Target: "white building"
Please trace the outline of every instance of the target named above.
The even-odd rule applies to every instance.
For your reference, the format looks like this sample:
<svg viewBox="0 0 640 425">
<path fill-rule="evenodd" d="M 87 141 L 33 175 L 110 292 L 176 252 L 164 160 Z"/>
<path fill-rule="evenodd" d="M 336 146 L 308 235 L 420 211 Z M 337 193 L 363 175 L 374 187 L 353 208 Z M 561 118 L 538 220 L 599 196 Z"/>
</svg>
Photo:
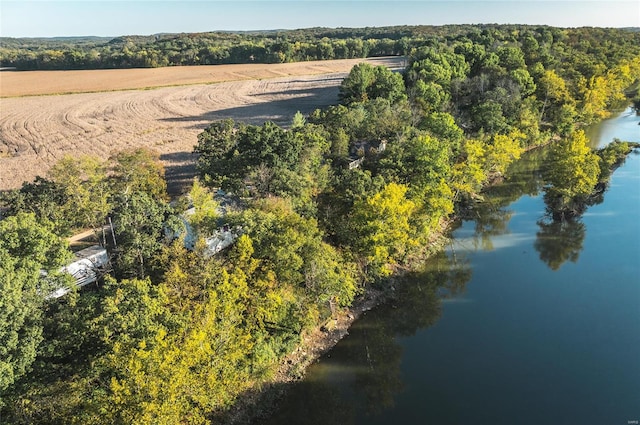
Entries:
<svg viewBox="0 0 640 425">
<path fill-rule="evenodd" d="M 98 245 L 95 245 L 75 253 L 76 260 L 62 268 L 61 271 L 70 274 L 75 280 L 77 287 L 81 287 L 96 281 L 106 268 L 109 262 L 108 255 L 106 249 Z M 50 294 L 47 298 L 58 298 L 67 294 L 71 288 L 60 288 Z"/>
</svg>

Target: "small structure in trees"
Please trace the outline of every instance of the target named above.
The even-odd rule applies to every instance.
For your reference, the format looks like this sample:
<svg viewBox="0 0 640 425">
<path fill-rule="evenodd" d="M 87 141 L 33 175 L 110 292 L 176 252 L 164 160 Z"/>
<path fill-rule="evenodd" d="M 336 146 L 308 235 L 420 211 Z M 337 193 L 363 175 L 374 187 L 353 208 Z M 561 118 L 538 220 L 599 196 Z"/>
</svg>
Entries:
<svg viewBox="0 0 640 425">
<path fill-rule="evenodd" d="M 213 231 L 210 235 L 204 239 L 205 246 L 203 255 L 208 258 L 214 255 L 233 244 L 241 233 L 241 229 L 237 228 L 231 229 L 229 225 L 225 223 L 224 216 L 230 211 L 239 208 L 237 200 L 222 190 L 218 190 L 214 195 L 214 199 L 218 204 L 216 208 L 216 212 L 219 217 L 217 221 L 218 228 Z M 194 205 L 181 214 L 180 218 L 183 224 L 184 230 L 180 232 L 176 232 L 169 229 L 165 229 L 165 235 L 168 240 L 174 240 L 184 234 L 184 246 L 189 250 L 195 250 L 198 237 L 198 232 L 189 219 L 196 214 L 197 210 Z"/>
<path fill-rule="evenodd" d="M 98 245 L 95 245 L 75 253 L 76 260 L 59 270 L 70 275 L 75 279 L 75 286 L 81 287 L 94 282 L 107 271 L 109 263 L 109 258 L 106 249 Z M 49 294 L 48 298 L 60 298 L 72 290 L 68 287 L 63 287 Z"/>
<path fill-rule="evenodd" d="M 364 141 L 358 142 L 353 145 L 351 149 L 351 154 L 349 158 L 348 168 L 351 170 L 359 167 L 364 161 L 367 156 L 372 155 L 376 155 L 386 150 L 387 140 L 380 140 L 376 146 L 374 142 Z"/>
<path fill-rule="evenodd" d="M 223 227 L 219 229 L 210 237 L 205 239 L 206 249 L 204 253 L 205 257 L 210 257 L 216 254 L 226 248 L 232 245 L 238 237 L 240 233 L 240 229 L 231 229 L 227 226 L 223 226 Z"/>
</svg>

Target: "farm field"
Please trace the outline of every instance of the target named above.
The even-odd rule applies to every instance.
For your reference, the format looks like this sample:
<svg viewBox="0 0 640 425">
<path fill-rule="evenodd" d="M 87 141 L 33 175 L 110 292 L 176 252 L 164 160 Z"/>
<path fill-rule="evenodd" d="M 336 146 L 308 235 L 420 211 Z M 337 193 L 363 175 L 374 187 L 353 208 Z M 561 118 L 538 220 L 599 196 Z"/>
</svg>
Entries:
<svg viewBox="0 0 640 425">
<path fill-rule="evenodd" d="M 269 120 L 286 125 L 297 110 L 306 113 L 336 102 L 339 85 L 352 66 L 365 59 L 280 64 L 227 65 L 118 70 L 0 72 L 0 190 L 18 188 L 23 182 L 32 180 L 38 175 L 46 175 L 47 170 L 65 155 L 95 155 L 105 158 L 122 149 L 146 146 L 159 151 L 166 168 L 170 191 L 177 194 L 194 175 L 192 150 L 198 134 L 213 120 L 227 118 L 257 124 Z M 397 68 L 403 65 L 404 57 L 366 59 L 369 63 Z"/>
</svg>

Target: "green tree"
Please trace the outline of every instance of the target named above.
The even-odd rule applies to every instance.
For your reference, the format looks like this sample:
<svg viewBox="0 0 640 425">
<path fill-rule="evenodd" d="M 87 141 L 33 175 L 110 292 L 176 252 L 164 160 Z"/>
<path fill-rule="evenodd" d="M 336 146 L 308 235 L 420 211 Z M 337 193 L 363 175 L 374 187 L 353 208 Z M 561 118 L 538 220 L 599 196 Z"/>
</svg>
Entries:
<svg viewBox="0 0 640 425">
<path fill-rule="evenodd" d="M 219 204 L 214 199 L 213 193 L 209 190 L 201 185 L 200 180 L 195 178 L 188 196 L 195 210 L 188 218 L 190 223 L 197 228 L 201 235 L 207 237 L 217 230 L 218 226 L 219 212 L 218 213 Z"/>
<path fill-rule="evenodd" d="M 499 133 L 508 131 L 509 125 L 506 118 L 503 113 L 503 109 L 501 104 L 494 100 L 487 100 L 481 103 L 480 103 L 472 108 L 472 115 L 476 129 L 485 131 L 489 133 Z"/>
<path fill-rule="evenodd" d="M 337 250 L 328 244 L 316 239 L 306 247 L 304 270 L 304 278 L 305 286 L 309 290 L 311 297 L 317 305 L 324 307 L 329 306 L 333 303 L 342 307 L 350 306 L 358 290 L 356 279 L 356 271 L 353 264 L 345 260 Z"/>
<path fill-rule="evenodd" d="M 370 90 L 370 94 L 369 98 L 384 98 L 393 104 L 407 99 L 403 78 L 401 74 L 395 73 L 388 68 L 383 66 L 375 66 L 374 71 L 375 80 Z"/>
<path fill-rule="evenodd" d="M 70 254 L 64 241 L 53 232 L 53 225 L 47 221 L 39 221 L 33 213 L 19 213 L 0 221 L 0 246 L 4 249 L 19 262 L 29 263 L 34 262 L 42 269 L 48 272 L 56 270 L 70 258 Z"/>
<path fill-rule="evenodd" d="M 561 219 L 580 214 L 583 209 L 586 197 L 591 194 L 598 180 L 600 172 L 599 157 L 590 149 L 586 135 L 583 131 L 579 131 L 553 144 L 546 161 L 546 174 L 545 179 L 548 184 L 545 188 L 545 201 L 553 214 L 554 218 Z"/>
<path fill-rule="evenodd" d="M 524 55 L 521 49 L 517 47 L 499 47 L 497 50 L 497 54 L 500 59 L 500 65 L 509 71 L 526 68 Z"/>
<path fill-rule="evenodd" d="M 562 121 L 562 113 L 560 113 L 560 108 L 565 106 L 573 107 L 575 102 L 568 91 L 565 80 L 552 70 L 544 70 L 542 77 L 538 80 L 537 89 L 538 98 L 543 102 L 540 111 L 540 121 L 546 121 L 552 124 L 556 124 Z"/>
<path fill-rule="evenodd" d="M 525 146 L 534 146 L 546 141 L 546 135 L 540 131 L 539 113 L 536 104 L 535 97 L 529 97 L 522 102 L 516 126 L 520 131 L 526 135 Z"/>
<path fill-rule="evenodd" d="M 422 80 L 417 80 L 413 86 L 409 90 L 412 101 L 418 109 L 423 113 L 437 112 L 445 109 L 451 98 L 449 91 L 444 89 L 442 86 L 434 82 L 426 82 Z"/>
<path fill-rule="evenodd" d="M 168 212 L 168 206 L 163 202 L 153 198 L 151 194 L 144 192 L 134 192 L 130 194 L 122 194 L 116 197 L 115 202 L 116 206 L 113 212 L 113 222 L 115 230 L 116 244 L 113 248 L 116 254 L 116 261 L 115 268 L 120 276 L 136 276 L 142 278 L 146 277 L 149 266 L 148 261 L 162 248 L 163 231 Z"/>
<path fill-rule="evenodd" d="M 238 142 L 238 135 L 242 130 L 242 126 L 237 126 L 233 120 L 229 119 L 211 123 L 203 132 L 198 135 L 198 142 L 193 151 L 198 154 L 197 167 L 205 183 L 216 186 L 229 187 L 228 180 L 235 180 L 238 176 L 238 171 L 234 161 L 234 156 L 237 156 L 236 146 Z"/>
<path fill-rule="evenodd" d="M 299 111 L 297 111 L 294 115 L 292 119 L 291 126 L 292 129 L 298 129 L 303 128 L 306 122 L 306 120 L 303 114 Z"/>
<path fill-rule="evenodd" d="M 415 202 L 420 214 L 423 228 L 416 231 L 419 233 L 432 231 L 437 225 L 441 218 L 453 212 L 453 195 L 449 183 L 452 177 L 451 170 L 452 146 L 445 141 L 429 135 L 415 134 L 391 145 L 379 162 L 379 172 L 389 181 L 393 181 L 408 186 L 408 197 Z M 417 225 L 417 221 L 412 224 Z"/>
<path fill-rule="evenodd" d="M 327 190 L 318 196 L 319 206 L 318 217 L 327 235 L 335 245 L 346 249 L 352 246 L 359 236 L 358 228 L 353 222 L 354 205 L 384 188 L 385 182 L 381 176 L 372 176 L 371 171 L 358 168 L 353 170 L 347 169 L 336 169 Z"/>
<path fill-rule="evenodd" d="M 156 287 L 147 280 L 125 280 L 115 284 L 114 291 L 105 300 L 104 314 L 105 336 L 112 348 L 102 360 L 102 367 L 111 371 L 111 379 L 106 382 L 107 386 L 93 398 L 103 416 L 100 420 L 112 423 L 206 423 L 205 415 L 228 405 L 235 395 L 249 384 L 247 362 L 252 342 L 243 323 L 244 290 L 239 281 L 231 281 L 226 273 L 212 264 L 198 270 L 194 266 L 204 264 L 187 261 L 185 269 L 180 273 L 173 272 L 167 275 L 167 287 L 198 285 L 203 296 L 197 303 L 191 303 L 187 311 L 172 311 L 171 298 L 176 295 L 163 285 Z"/>
<path fill-rule="evenodd" d="M 522 97 L 525 97 L 535 93 L 536 87 L 535 82 L 533 78 L 527 70 L 522 68 L 519 68 L 514 70 L 509 73 L 510 76 L 518 85 L 519 90 Z"/>
<path fill-rule="evenodd" d="M 19 213 L 14 216 L 8 217 L 0 222 L 0 372 L 0 394 L 28 371 L 36 356 L 38 347 L 42 340 L 42 311 L 46 295 L 57 285 L 68 283 L 67 279 L 59 274 L 58 270 L 70 256 L 65 242 L 53 233 L 53 226 L 47 222 L 39 223 L 33 213 Z M 48 273 L 48 279 L 44 279 L 40 271 Z"/>
<path fill-rule="evenodd" d="M 289 303 L 287 315 L 280 316 L 277 320 L 289 323 L 288 327 L 298 328 L 307 326 L 327 311 L 330 302 L 335 302 L 340 305 L 348 305 L 352 300 L 356 291 L 355 272 L 353 266 L 348 261 L 344 260 L 334 248 L 322 241 L 322 235 L 315 219 L 304 218 L 294 212 L 286 201 L 275 199 L 260 201 L 257 208 L 247 210 L 241 217 L 241 225 L 251 239 L 251 248 L 253 256 L 272 272 L 278 288 L 269 289 L 283 299 L 289 298 L 289 291 L 297 298 Z M 302 307 L 302 300 L 305 300 L 306 307 Z"/>
<path fill-rule="evenodd" d="M 443 49 L 439 51 L 432 47 L 424 47 L 419 49 L 413 54 L 414 59 L 407 71 L 407 81 L 412 84 L 419 80 L 436 83 L 442 87 L 448 89 L 452 81 L 456 79 L 462 79 L 466 77 L 469 71 L 469 65 L 465 60 L 464 56 L 452 52 L 452 51 Z"/>
<path fill-rule="evenodd" d="M 633 149 L 632 144 L 628 142 L 624 142 L 616 138 L 606 146 L 596 151 L 596 153 L 600 158 L 600 171 L 598 179 L 599 182 L 606 182 L 609 178 L 615 169 L 625 161 L 626 157 Z"/>
<path fill-rule="evenodd" d="M 66 202 L 63 208 L 63 214 L 66 220 L 72 227 L 79 228 L 91 227 L 95 229 L 101 226 L 111 206 L 109 202 L 109 190 L 105 166 L 97 157 L 83 156 L 78 157 L 66 156 L 55 164 L 49 171 L 50 178 L 64 191 Z"/>
<path fill-rule="evenodd" d="M 40 274 L 37 263 L 30 264 L 24 260 L 19 261 L 8 253 L 4 248 L 0 246 L 0 395 L 11 385 L 19 378 L 25 374 L 35 359 L 38 346 L 42 340 L 42 331 L 41 322 L 43 297 L 38 292 Z M 2 407 L 2 397 L 0 397 L 0 407 Z"/>
<path fill-rule="evenodd" d="M 393 72 L 386 67 L 380 66 L 374 67 L 367 63 L 361 63 L 354 66 L 349 74 L 343 81 L 340 87 L 339 98 L 342 104 L 347 105 L 354 103 L 358 103 L 379 98 L 387 99 L 390 103 L 395 103 L 406 99 L 404 83 L 401 75 Z"/>
<path fill-rule="evenodd" d="M 374 67 L 366 63 L 362 63 L 354 66 L 347 77 L 343 81 L 340 88 L 339 98 L 342 104 L 348 104 L 356 102 L 363 102 L 369 99 L 370 89 L 375 82 L 376 78 L 374 70 Z"/>
<path fill-rule="evenodd" d="M 517 131 L 513 131 L 508 134 L 497 134 L 492 137 L 485 150 L 485 169 L 487 173 L 493 173 L 504 174 L 508 166 L 514 161 L 519 159 L 524 150 L 521 144 L 525 138 L 524 134 Z"/>
<path fill-rule="evenodd" d="M 156 200 L 163 201 L 168 199 L 166 188 L 166 182 L 164 178 L 164 168 L 161 162 L 159 153 L 150 149 L 144 148 L 136 148 L 138 149 L 125 150 L 117 153 L 112 159 L 113 162 L 112 169 L 114 184 L 113 190 L 115 194 L 131 194 L 135 192 L 144 192 Z"/>
<path fill-rule="evenodd" d="M 19 190 L 13 190 L 0 195 L 0 198 L 6 207 L 5 216 L 17 215 L 20 212 L 33 213 L 41 220 L 45 220 L 53 223 L 58 234 L 65 234 L 71 231 L 72 223 L 66 218 L 65 206 L 68 205 L 68 198 L 63 187 L 55 182 L 41 177 L 37 176 L 34 182 L 25 182 Z"/>
<path fill-rule="evenodd" d="M 478 193 L 482 187 L 487 178 L 486 167 L 486 145 L 480 141 L 475 139 L 468 139 L 462 144 L 461 155 L 463 160 L 455 163 L 452 168 L 451 188 L 454 193 L 454 199 L 459 200 Z"/>
<path fill-rule="evenodd" d="M 420 124 L 420 128 L 428 131 L 434 136 L 441 140 L 445 141 L 450 147 L 451 153 L 454 156 L 458 154 L 460 146 L 464 139 L 464 132 L 456 123 L 454 118 L 451 114 L 442 112 L 436 112 L 427 115 Z"/>
</svg>

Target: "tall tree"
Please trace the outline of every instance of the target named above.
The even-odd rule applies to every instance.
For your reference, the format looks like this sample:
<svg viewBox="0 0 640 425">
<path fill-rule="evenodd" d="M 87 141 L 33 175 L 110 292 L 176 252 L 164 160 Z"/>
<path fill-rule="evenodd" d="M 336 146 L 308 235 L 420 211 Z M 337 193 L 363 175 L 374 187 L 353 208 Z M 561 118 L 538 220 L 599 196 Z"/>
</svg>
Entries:
<svg viewBox="0 0 640 425">
<path fill-rule="evenodd" d="M 348 105 L 354 103 L 358 103 L 379 98 L 385 99 L 392 103 L 396 103 L 407 98 L 405 92 L 404 82 L 401 75 L 393 72 L 386 67 L 380 66 L 374 67 L 367 63 L 362 63 L 354 66 L 347 77 L 343 81 L 340 87 L 339 97 L 342 104 Z"/>
<path fill-rule="evenodd" d="M 49 172 L 50 178 L 64 191 L 67 201 L 64 206 L 64 216 L 74 227 L 79 228 L 89 227 L 96 228 L 101 226 L 111 206 L 109 202 L 109 191 L 105 166 L 97 157 L 83 156 L 78 157 L 66 156 L 55 164 Z"/>
<path fill-rule="evenodd" d="M 406 197 L 408 190 L 407 186 L 395 183 L 389 183 L 379 192 L 368 198 L 358 202 L 354 207 L 355 214 L 354 225 L 359 229 L 360 237 L 355 243 L 359 252 L 363 257 L 371 277 L 389 276 L 393 271 L 394 267 L 410 253 L 411 249 L 419 245 L 419 235 L 411 224 L 416 210 L 416 204 Z"/>
<path fill-rule="evenodd" d="M 564 79 L 557 74 L 554 70 L 545 70 L 538 82 L 537 89 L 538 99 L 542 100 L 542 105 L 540 109 L 540 121 L 545 121 L 554 125 L 562 125 L 564 116 L 567 112 L 563 112 L 562 107 L 574 107 L 575 102 L 571 96 L 568 90 Z"/>
<path fill-rule="evenodd" d="M 25 374 L 36 357 L 38 346 L 42 340 L 42 310 L 45 299 L 54 286 L 69 282 L 57 271 L 70 256 L 65 242 L 53 233 L 53 226 L 47 222 L 38 222 L 33 213 L 19 213 L 0 221 L 0 373 L 0 394 L 17 379 Z M 43 278 L 43 272 L 49 275 L 47 280 Z"/>
<path fill-rule="evenodd" d="M 583 131 L 577 131 L 568 137 L 553 144 L 546 161 L 546 180 L 548 185 L 545 189 L 545 201 L 555 217 L 561 219 L 580 214 L 585 204 L 586 197 L 591 194 L 598 180 L 600 172 L 599 157 L 590 149 L 588 139 Z"/>
<path fill-rule="evenodd" d="M 116 246 L 113 247 L 116 253 L 116 261 L 115 268 L 120 276 L 136 276 L 143 279 L 148 273 L 148 261 L 162 248 L 163 231 L 168 212 L 167 204 L 154 198 L 145 192 L 135 192 L 131 194 L 122 194 L 115 198 L 116 207 L 113 212 L 113 221 L 116 238 Z"/>
<path fill-rule="evenodd" d="M 159 153 L 150 149 L 144 148 L 125 150 L 118 153 L 112 158 L 113 163 L 112 168 L 114 183 L 114 193 L 119 194 L 130 194 L 134 192 L 143 192 L 157 200 L 167 200 L 166 183 L 164 176 L 165 171 L 160 159 Z"/>
<path fill-rule="evenodd" d="M 339 96 L 341 103 L 346 104 L 357 102 L 363 102 L 369 99 L 369 92 L 376 79 L 374 71 L 374 67 L 366 63 L 362 63 L 354 66 L 347 77 L 341 84 Z"/>
<path fill-rule="evenodd" d="M 205 183 L 216 186 L 229 187 L 228 181 L 237 179 L 239 171 L 235 165 L 234 158 L 237 154 L 236 146 L 238 142 L 238 133 L 242 130 L 242 126 L 237 124 L 231 119 L 212 122 L 203 132 L 198 135 L 198 142 L 194 150 L 198 155 L 197 168 Z"/>
<path fill-rule="evenodd" d="M 431 231 L 436 227 L 441 218 L 453 212 L 453 193 L 448 185 L 452 178 L 452 172 L 451 167 L 453 147 L 446 141 L 427 134 L 417 133 L 391 144 L 379 161 L 379 170 L 386 180 L 406 185 L 408 189 L 407 197 L 416 203 L 417 209 L 420 213 L 422 225 L 418 233 Z"/>
<path fill-rule="evenodd" d="M 218 213 L 219 203 L 214 200 L 213 192 L 201 185 L 200 180 L 195 178 L 188 196 L 194 208 L 194 212 L 188 218 L 190 223 L 196 227 L 202 236 L 207 237 L 211 235 L 218 227 L 219 211 Z"/>
<path fill-rule="evenodd" d="M 71 231 L 72 221 L 67 219 L 65 208 L 69 203 L 68 198 L 63 187 L 52 180 L 37 176 L 34 182 L 25 182 L 19 190 L 13 190 L 0 195 L 0 198 L 6 207 L 4 215 L 9 216 L 18 214 L 19 212 L 34 213 L 39 219 L 49 221 L 53 223 L 58 234 L 65 234 Z"/>
<path fill-rule="evenodd" d="M 43 297 L 38 292 L 40 273 L 37 262 L 20 261 L 14 257 L 4 248 L 0 246 L 0 407 L 2 407 L 2 393 L 19 378 L 25 374 L 35 359 L 38 346 L 42 340 L 42 329 L 41 322 Z"/>
</svg>

